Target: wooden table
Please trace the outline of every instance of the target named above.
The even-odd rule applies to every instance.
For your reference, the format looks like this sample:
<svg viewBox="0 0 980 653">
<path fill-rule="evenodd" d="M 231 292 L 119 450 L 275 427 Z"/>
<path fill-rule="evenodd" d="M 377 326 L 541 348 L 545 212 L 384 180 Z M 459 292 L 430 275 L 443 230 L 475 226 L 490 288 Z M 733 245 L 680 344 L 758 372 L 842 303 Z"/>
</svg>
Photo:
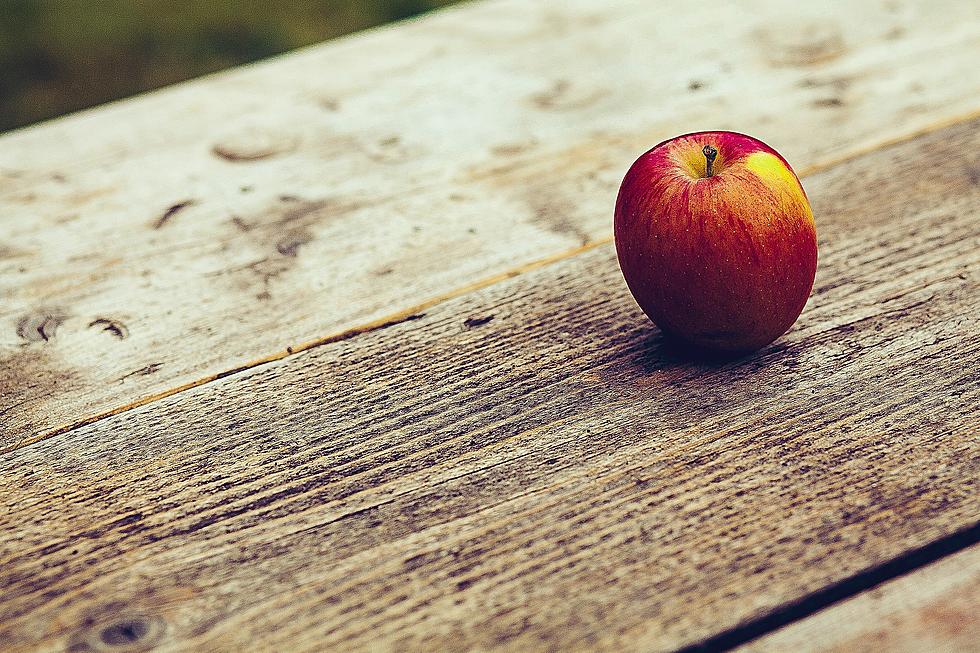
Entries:
<svg viewBox="0 0 980 653">
<path fill-rule="evenodd" d="M 980 5 L 963 0 L 855 3 L 681 3 L 495 0 L 452 9 L 6 135 L 0 141 L 0 645 L 3 651 L 164 650 L 512 650 L 654 651 L 659 650 L 980 650 L 980 437 Z M 707 128 L 751 132 L 780 150 L 796 167 L 812 200 L 820 239 L 820 265 L 811 301 L 791 332 L 754 356 L 724 363 L 689 360 L 670 349 L 636 307 L 622 281 L 610 239 L 612 206 L 620 178 L 639 152 L 673 134 Z"/>
</svg>

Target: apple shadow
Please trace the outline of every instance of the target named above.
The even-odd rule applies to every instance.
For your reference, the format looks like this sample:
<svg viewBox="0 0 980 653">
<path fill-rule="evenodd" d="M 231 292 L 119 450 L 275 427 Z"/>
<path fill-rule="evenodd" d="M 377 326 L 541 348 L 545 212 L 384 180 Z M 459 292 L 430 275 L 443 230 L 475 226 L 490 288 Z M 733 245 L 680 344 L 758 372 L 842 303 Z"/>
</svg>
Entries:
<svg viewBox="0 0 980 653">
<path fill-rule="evenodd" d="M 772 405 L 788 393 L 797 390 L 808 375 L 805 363 L 808 346 L 800 342 L 775 342 L 755 352 L 739 355 L 720 355 L 692 347 L 666 335 L 652 325 L 620 340 L 616 352 L 610 352 L 611 364 L 598 371 L 602 381 L 591 389 L 597 401 L 622 402 L 630 405 L 634 415 L 642 415 L 648 425 L 642 430 L 644 439 L 655 439 L 669 433 L 696 432 L 698 425 L 714 419 L 737 405 L 751 412 L 751 406 Z M 623 437 L 635 437 L 639 431 L 633 430 Z"/>
<path fill-rule="evenodd" d="M 694 346 L 652 325 L 640 338 L 639 354 L 634 354 L 630 362 L 646 374 L 672 367 L 681 366 L 692 366 L 709 369 L 717 369 L 733 365 L 750 362 L 761 353 L 769 352 L 775 345 L 770 345 L 756 352 L 736 353 L 727 353 L 714 351 Z"/>
</svg>

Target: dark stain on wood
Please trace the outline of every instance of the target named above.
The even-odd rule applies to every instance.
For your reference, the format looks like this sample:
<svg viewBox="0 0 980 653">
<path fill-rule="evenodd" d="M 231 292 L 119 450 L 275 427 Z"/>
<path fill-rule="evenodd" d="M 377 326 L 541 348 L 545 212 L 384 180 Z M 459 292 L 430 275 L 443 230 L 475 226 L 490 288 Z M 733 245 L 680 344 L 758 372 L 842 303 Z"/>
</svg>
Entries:
<svg viewBox="0 0 980 653">
<path fill-rule="evenodd" d="M 827 89 L 838 92 L 843 92 L 848 90 L 854 81 L 853 77 L 843 76 L 819 77 L 809 76 L 801 79 L 796 85 L 800 88 Z"/>
<path fill-rule="evenodd" d="M 754 36 L 767 59 L 774 66 L 793 66 L 806 67 L 828 62 L 838 58 L 847 50 L 841 29 L 828 20 L 823 22 L 803 21 L 789 28 L 781 24 L 757 30 Z"/>
<path fill-rule="evenodd" d="M 236 215 L 232 217 L 230 221 L 235 227 L 238 230 L 245 233 L 251 231 L 252 225 L 244 220 L 240 217 Z"/>
<path fill-rule="evenodd" d="M 270 130 L 256 128 L 245 130 L 213 146 L 211 150 L 214 155 L 226 161 L 234 163 L 248 163 L 266 159 L 294 151 L 299 145 L 300 140 L 295 134 L 288 132 L 274 129 Z"/>
<path fill-rule="evenodd" d="M 556 79 L 547 90 L 534 94 L 529 98 L 532 105 L 539 109 L 557 111 L 580 109 L 585 108 L 593 104 L 602 97 L 602 93 L 598 88 L 590 91 L 575 86 L 572 82 L 566 79 Z"/>
<path fill-rule="evenodd" d="M 975 187 L 980 186 L 980 161 L 969 164 L 965 168 L 967 177 L 971 185 Z"/>
<path fill-rule="evenodd" d="M 105 644 L 111 647 L 118 646 L 131 647 L 137 644 L 145 644 L 144 640 L 151 629 L 150 620 L 141 616 L 122 619 L 103 627 L 99 633 L 99 639 Z"/>
<path fill-rule="evenodd" d="M 256 295 L 256 299 L 263 301 L 269 301 L 272 297 L 272 282 L 278 278 L 290 268 L 291 264 L 281 258 L 266 257 L 252 264 L 248 267 L 259 279 L 262 285 L 262 290 Z"/>
<path fill-rule="evenodd" d="M 284 209 L 274 208 L 271 213 L 271 219 L 261 221 L 261 226 L 280 227 L 300 222 L 307 226 L 318 222 L 320 218 L 345 211 L 349 205 L 341 203 L 333 203 L 327 200 L 305 200 L 297 198 L 284 202 L 290 206 Z"/>
<path fill-rule="evenodd" d="M 507 157 L 521 154 L 533 149 L 538 145 L 536 141 L 531 140 L 522 142 L 504 143 L 493 146 L 490 151 L 493 155 Z M 450 199 L 456 201 L 453 195 L 450 195 Z"/>
<path fill-rule="evenodd" d="M 169 207 L 154 221 L 153 226 L 154 229 L 160 229 L 167 225 L 180 211 L 195 204 L 197 200 L 189 199 L 174 204 Z"/>
<path fill-rule="evenodd" d="M 298 254 L 300 247 L 310 242 L 313 238 L 312 234 L 306 230 L 301 229 L 299 230 L 292 230 L 276 243 L 276 251 L 283 256 L 295 258 Z"/>
<path fill-rule="evenodd" d="M 0 260 L 6 260 L 26 257 L 31 255 L 28 251 L 16 248 L 12 246 L 0 243 Z"/>
<path fill-rule="evenodd" d="M 899 26 L 894 26 L 887 31 L 883 37 L 887 40 L 897 40 L 903 37 L 906 33 L 906 28 Z"/>
<path fill-rule="evenodd" d="M 233 215 L 229 220 L 230 224 L 247 238 L 259 250 L 259 257 L 252 262 L 236 267 L 220 270 L 207 276 L 232 279 L 238 291 L 255 292 L 255 279 L 262 287 L 254 296 L 261 301 L 272 299 L 272 283 L 290 269 L 299 255 L 302 247 L 313 240 L 316 226 L 322 222 L 356 209 L 363 205 L 359 202 L 347 200 L 307 199 L 294 195 L 284 194 L 266 209 L 247 217 Z M 248 273 L 251 278 L 243 277 L 242 272 Z"/>
<path fill-rule="evenodd" d="M 487 316 L 475 317 L 471 317 L 464 320 L 464 325 L 468 328 L 472 328 L 476 327 L 481 326 L 488 323 L 494 319 L 495 315 L 485 315 Z"/>
<path fill-rule="evenodd" d="M 118 381 L 123 381 L 131 377 L 136 376 L 142 377 L 149 376 L 158 372 L 163 367 L 163 363 L 159 362 L 156 362 L 133 371 L 119 377 Z"/>
<path fill-rule="evenodd" d="M 65 321 L 66 317 L 63 313 L 43 311 L 22 317 L 17 326 L 17 333 L 21 338 L 30 342 L 46 342 L 54 338 L 60 325 Z"/>
<path fill-rule="evenodd" d="M 101 317 L 91 321 L 88 325 L 89 328 L 97 328 L 109 334 L 118 339 L 123 340 L 129 336 L 129 331 L 127 326 L 121 320 L 110 318 Z"/>
<path fill-rule="evenodd" d="M 353 140 L 349 146 L 359 148 L 371 161 L 395 165 L 403 164 L 413 159 L 420 157 L 424 152 L 423 148 L 416 144 L 406 143 L 400 135 L 391 135 L 369 142 L 363 143 Z"/>
<path fill-rule="evenodd" d="M 162 617 L 146 613 L 142 610 L 133 611 L 131 607 L 119 602 L 113 602 L 105 606 L 101 612 L 84 618 L 80 624 L 80 630 L 72 635 L 68 643 L 68 652 L 73 653 L 92 653 L 114 651 L 148 651 L 160 644 L 166 635 L 167 625 Z"/>
<path fill-rule="evenodd" d="M 845 104 L 844 100 L 838 97 L 829 97 L 827 98 L 820 98 L 811 102 L 812 106 L 819 108 L 842 108 Z"/>
<path fill-rule="evenodd" d="M 591 239 L 591 235 L 580 225 L 580 221 L 575 219 L 576 207 L 574 203 L 560 192 L 560 188 L 544 180 L 540 182 L 532 181 L 522 195 L 532 212 L 532 222 L 537 225 L 557 234 L 569 236 L 581 245 L 587 244 Z"/>
</svg>

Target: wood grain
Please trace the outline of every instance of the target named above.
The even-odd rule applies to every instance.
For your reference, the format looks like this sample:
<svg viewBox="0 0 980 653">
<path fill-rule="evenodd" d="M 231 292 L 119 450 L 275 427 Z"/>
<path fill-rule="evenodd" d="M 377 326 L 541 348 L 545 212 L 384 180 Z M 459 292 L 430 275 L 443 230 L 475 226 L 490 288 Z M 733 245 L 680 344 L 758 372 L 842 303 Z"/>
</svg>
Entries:
<svg viewBox="0 0 980 653">
<path fill-rule="evenodd" d="M 10 651 L 84 649 L 106 634 L 141 632 L 162 650 L 665 650 L 697 642 L 976 522 L 980 509 L 977 403 L 980 398 L 980 174 L 980 119 L 846 162 L 806 179 L 821 238 L 821 261 L 812 301 L 790 334 L 753 356 L 733 362 L 693 361 L 668 347 L 631 301 L 608 245 L 442 304 L 412 319 L 236 375 L 0 456 L 0 638 Z"/>
<path fill-rule="evenodd" d="M 862 594 L 738 649 L 744 653 L 777 653 L 787 651 L 812 651 L 816 653 L 854 653 L 887 651 L 891 653 L 915 653 L 926 651 L 937 653 L 967 653 L 980 651 L 980 565 L 980 545 L 976 545 Z"/>
<path fill-rule="evenodd" d="M 608 236 L 612 202 L 620 177 L 639 152 L 665 137 L 694 129 L 729 128 L 751 132 L 776 147 L 799 168 L 808 169 L 977 110 L 975 5 L 955 0 L 901 4 L 834 1 L 810 8 L 759 0 L 733 5 L 627 0 L 550 3 L 510 0 L 466 6 L 11 134 L 0 141 L 0 451 L 178 391 L 264 359 L 277 358 L 412 308 L 469 284 Z"/>
</svg>

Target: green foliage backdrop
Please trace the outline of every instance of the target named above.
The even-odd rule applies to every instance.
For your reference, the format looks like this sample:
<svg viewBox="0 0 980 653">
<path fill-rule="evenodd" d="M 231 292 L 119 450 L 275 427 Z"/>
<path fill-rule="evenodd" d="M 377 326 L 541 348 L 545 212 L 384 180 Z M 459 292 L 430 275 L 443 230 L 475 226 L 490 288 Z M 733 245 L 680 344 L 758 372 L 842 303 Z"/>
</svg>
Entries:
<svg viewBox="0 0 980 653">
<path fill-rule="evenodd" d="M 261 58 L 365 28 L 415 15 L 456 0 L 280 0 L 273 2 L 233 0 L 0 0 L 0 131 L 5 130 Z"/>
</svg>

